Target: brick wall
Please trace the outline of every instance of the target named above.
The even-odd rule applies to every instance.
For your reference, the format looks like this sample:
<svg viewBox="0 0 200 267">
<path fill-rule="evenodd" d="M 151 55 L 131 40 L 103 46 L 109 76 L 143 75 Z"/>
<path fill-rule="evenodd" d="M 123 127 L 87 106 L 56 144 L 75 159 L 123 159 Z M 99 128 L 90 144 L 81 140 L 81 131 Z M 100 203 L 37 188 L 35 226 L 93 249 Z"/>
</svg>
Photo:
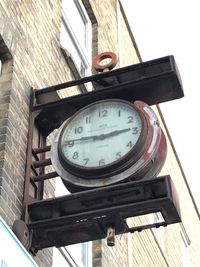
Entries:
<svg viewBox="0 0 200 267">
<path fill-rule="evenodd" d="M 7 152 L 11 144 L 11 133 L 8 127 L 9 122 L 8 120 L 10 97 L 11 84 L 12 70 L 12 60 L 8 61 L 4 61 L 2 64 L 2 72 L 0 78 L 0 205 L 0 209 L 7 221 L 9 221 L 8 214 L 13 217 L 14 213 L 11 209 L 11 206 L 7 207 L 7 203 L 11 204 L 11 200 L 14 197 L 12 193 L 9 189 L 10 185 L 14 185 L 11 180 L 9 174 L 5 169 L 8 164 L 7 159 Z M 5 211 L 9 211 L 8 213 Z"/>
<path fill-rule="evenodd" d="M 60 1 L 13 1 L 2 0 L 0 4 L 0 35 L 5 45 L 4 48 L 10 56 L 5 62 L 5 57 L 4 59 L 0 80 L 0 148 L 0 214 L 11 227 L 14 220 L 20 218 L 23 210 L 22 206 L 26 157 L 30 97 L 31 87 L 36 89 L 45 87 L 71 80 L 73 77 L 61 51 L 59 42 L 61 11 L 61 6 Z M 38 253 L 35 258 L 41 267 L 51 266 L 51 250 L 45 250 Z M 77 89 L 75 89 L 67 94 L 77 93 Z M 2 51 L 1 45 L 0 56 Z"/>
</svg>

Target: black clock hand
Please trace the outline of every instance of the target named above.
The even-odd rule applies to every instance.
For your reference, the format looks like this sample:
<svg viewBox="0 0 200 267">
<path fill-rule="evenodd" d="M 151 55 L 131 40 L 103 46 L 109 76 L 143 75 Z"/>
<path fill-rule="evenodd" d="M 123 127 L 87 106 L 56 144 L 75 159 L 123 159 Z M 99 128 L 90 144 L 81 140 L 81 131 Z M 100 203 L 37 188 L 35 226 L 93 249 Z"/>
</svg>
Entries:
<svg viewBox="0 0 200 267">
<path fill-rule="evenodd" d="M 77 141 L 86 141 L 91 139 L 95 141 L 96 140 L 104 140 L 106 138 L 118 135 L 119 134 L 132 130 L 129 128 L 127 128 L 125 129 L 112 131 L 112 132 L 105 134 L 96 135 L 92 136 L 83 137 L 71 140 L 65 141 L 64 144 L 66 145 L 70 144 L 69 145 Z"/>
<path fill-rule="evenodd" d="M 114 136 L 115 136 L 128 131 L 132 129 L 129 128 L 127 128 L 125 129 L 112 131 L 112 132 L 106 134 L 102 134 L 97 136 L 93 136 L 93 140 L 105 140 L 103 139 L 108 138 Z"/>
<path fill-rule="evenodd" d="M 131 128 L 125 128 L 127 129 L 117 130 L 114 131 L 103 135 L 104 137 L 105 138 L 115 136 L 125 132 L 127 132 L 131 130 Z"/>
<path fill-rule="evenodd" d="M 92 136 L 77 138 L 78 139 L 67 140 L 63 143 L 66 145 L 74 143 L 72 142 L 81 141 L 87 141 L 88 140 L 97 138 L 99 136 L 95 135 L 97 136 Z"/>
</svg>

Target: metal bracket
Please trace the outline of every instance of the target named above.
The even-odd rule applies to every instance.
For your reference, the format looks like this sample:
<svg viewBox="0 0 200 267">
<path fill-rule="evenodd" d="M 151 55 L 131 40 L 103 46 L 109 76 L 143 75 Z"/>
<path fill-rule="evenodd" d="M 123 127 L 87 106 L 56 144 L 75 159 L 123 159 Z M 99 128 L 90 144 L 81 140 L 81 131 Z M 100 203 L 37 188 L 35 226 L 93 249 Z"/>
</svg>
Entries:
<svg viewBox="0 0 200 267">
<path fill-rule="evenodd" d="M 115 98 L 127 100 L 131 102 L 138 100 L 143 101 L 149 105 L 153 105 L 179 98 L 184 97 L 181 80 L 173 55 L 154 60 L 125 67 L 83 78 L 79 80 L 72 81 L 39 90 L 34 90 L 33 92 L 32 111 L 38 111 L 39 113 L 36 118 L 36 122 L 41 132 L 47 135 L 55 129 L 59 127 L 62 123 L 65 120 L 78 110 L 83 107 L 97 100 Z M 50 93 L 63 89 L 66 90 L 73 86 L 77 86 L 89 82 L 93 83 L 94 91 L 60 99 L 52 102 L 41 102 L 41 96 L 43 100 Z"/>
<path fill-rule="evenodd" d="M 169 224 L 180 222 L 179 208 L 175 189 L 169 175 L 145 181 L 131 182 L 106 187 L 78 193 L 74 193 L 63 197 L 55 198 L 41 201 L 28 205 L 28 210 L 30 218 L 30 222 L 27 226 L 29 230 L 33 232 L 31 250 L 36 251 L 48 247 L 55 246 L 59 247 L 82 242 L 105 238 L 107 235 L 109 244 L 114 244 L 114 237 L 113 230 L 111 234 L 109 229 L 113 228 L 116 235 L 129 232 L 141 231 L 153 227 L 167 226 Z M 156 212 L 161 212 L 164 221 L 156 224 L 142 225 L 134 227 L 129 227 L 125 219 Z"/>
<path fill-rule="evenodd" d="M 29 230 L 27 226 L 24 221 L 20 220 L 15 220 L 13 224 L 12 229 L 15 234 L 22 244 L 27 250 L 29 250 L 31 245 L 32 239 L 32 232 L 30 231 Z"/>
<path fill-rule="evenodd" d="M 136 100 L 141 100 L 145 102 L 149 105 L 157 104 L 179 98 L 184 97 L 180 76 L 173 56 L 161 58 L 110 71 L 73 81 L 38 90 L 33 90 L 30 110 L 30 114 L 28 144 L 26 170 L 24 196 L 24 202 L 25 210 L 23 219 L 28 227 L 30 233 L 33 231 L 33 238 L 31 244 L 31 251 L 54 245 L 59 246 L 65 244 L 69 244 L 106 237 L 107 229 L 114 223 L 115 234 L 123 233 L 125 231 L 138 231 L 146 227 L 133 229 L 128 228 L 125 219 L 128 215 L 134 216 L 138 213 L 146 211 L 155 211 L 155 203 L 164 213 L 166 221 L 164 225 L 176 222 L 180 220 L 176 207 L 172 199 L 172 195 L 167 188 L 171 188 L 171 182 L 166 178 L 163 183 L 164 189 L 159 189 L 166 191 L 166 198 L 161 197 L 157 200 L 153 199 L 147 202 L 146 206 L 139 202 L 135 203 L 137 195 L 147 197 L 143 193 L 141 184 L 138 185 L 140 189 L 136 190 L 135 185 L 127 183 L 127 186 L 133 186 L 132 198 L 130 203 L 121 203 L 117 197 L 121 189 L 126 184 L 117 185 L 115 193 L 112 197 L 108 196 L 104 199 L 107 190 L 114 190 L 114 187 L 102 188 L 97 191 L 91 190 L 88 195 L 102 198 L 100 203 L 95 203 L 95 198 L 92 201 L 86 197 L 87 192 L 75 194 L 61 198 L 42 201 L 43 197 L 44 180 L 53 178 L 57 176 L 57 172 L 46 173 L 46 166 L 52 163 L 45 156 L 50 147 L 45 145 L 45 138 L 65 120 L 81 108 L 95 101 L 103 99 L 116 98 L 127 100 L 132 102 Z M 89 82 L 93 84 L 94 91 L 60 99 L 58 99 L 57 91 L 63 89 L 67 89 L 73 86 L 79 86 Z M 33 134 L 35 125 L 42 136 L 37 148 L 33 148 Z M 79 201 L 75 210 L 71 210 L 76 201 L 74 199 L 79 197 L 87 199 L 84 205 Z M 27 229 L 22 227 L 19 236 L 26 246 L 23 234 Z M 38 208 L 40 216 L 49 216 L 36 219 L 37 215 Z M 131 209 L 131 214 L 124 213 L 124 210 Z M 70 206 L 71 214 L 66 213 Z M 72 231 L 76 233 L 75 236 L 71 236 Z M 80 204 L 85 210 L 79 209 Z M 126 200 L 123 193 L 121 197 Z M 92 210 L 87 211 L 92 205 Z M 102 202 L 103 206 L 98 206 Z M 160 181 L 156 179 L 156 183 Z M 94 202 L 94 206 L 90 203 Z M 118 211 L 117 215 L 114 211 Z M 45 228 L 47 224 L 49 228 Z"/>
</svg>

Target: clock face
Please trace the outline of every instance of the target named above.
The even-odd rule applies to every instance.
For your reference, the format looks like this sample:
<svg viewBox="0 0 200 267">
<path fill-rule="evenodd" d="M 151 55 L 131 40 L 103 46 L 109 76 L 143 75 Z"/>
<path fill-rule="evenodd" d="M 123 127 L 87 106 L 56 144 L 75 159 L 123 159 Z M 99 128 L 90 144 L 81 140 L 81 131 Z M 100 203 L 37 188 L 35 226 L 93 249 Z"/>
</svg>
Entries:
<svg viewBox="0 0 200 267">
<path fill-rule="evenodd" d="M 105 101 L 99 101 L 92 104 L 81 110 L 72 117 L 65 125 L 62 130 L 59 141 L 58 149 L 58 153 L 65 166 L 71 166 L 75 169 L 90 170 L 94 169 L 97 170 L 109 168 L 127 160 L 133 156 L 135 149 L 141 138 L 144 126 L 144 121 L 139 111 L 131 103 L 121 100 L 109 100 Z"/>
</svg>

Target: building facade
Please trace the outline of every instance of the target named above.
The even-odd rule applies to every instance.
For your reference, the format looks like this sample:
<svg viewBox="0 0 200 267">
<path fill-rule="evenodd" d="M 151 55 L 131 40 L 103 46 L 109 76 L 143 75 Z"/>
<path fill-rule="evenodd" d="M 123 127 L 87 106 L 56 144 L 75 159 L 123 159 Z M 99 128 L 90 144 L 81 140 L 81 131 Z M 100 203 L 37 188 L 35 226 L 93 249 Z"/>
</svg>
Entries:
<svg viewBox="0 0 200 267">
<path fill-rule="evenodd" d="M 0 5 L 0 215 L 11 228 L 15 219 L 20 219 L 23 215 L 24 181 L 26 165 L 29 119 L 30 112 L 29 107 L 32 88 L 40 89 L 93 74 L 91 63 L 94 56 L 105 51 L 112 51 L 118 55 L 118 63 L 117 68 L 135 64 L 142 61 L 123 9 L 123 0 L 100 1 L 96 0 L 49 0 L 29 1 L 1 0 Z M 200 231 L 199 214 L 188 186 L 187 181 L 173 145 L 159 107 L 155 105 L 154 109 L 160 119 L 163 131 L 167 137 L 168 151 L 166 162 L 160 175 L 170 174 L 179 196 L 182 223 L 173 225 L 167 227 L 143 231 L 139 233 L 121 235 L 116 238 L 116 244 L 113 248 L 107 247 L 105 239 L 74 247 L 55 249 L 45 249 L 38 252 L 34 258 L 40 267 L 58 266 L 105 267 L 113 266 L 118 267 L 153 267 L 157 266 L 184 267 L 199 267 L 200 255 L 199 249 L 200 243 L 199 237 Z M 45 183 L 45 197 L 53 197 L 56 179 Z M 90 85 L 83 88 L 75 87 L 63 93 L 65 95 L 73 95 L 92 90 Z M 148 216 L 146 220 L 155 222 L 160 219 L 158 214 Z M 35 128 L 34 139 L 35 145 L 40 141 L 40 133 Z M 49 98 L 62 97 L 62 92 L 60 95 L 50 95 Z M 60 190 L 55 194 L 62 194 Z"/>
</svg>

